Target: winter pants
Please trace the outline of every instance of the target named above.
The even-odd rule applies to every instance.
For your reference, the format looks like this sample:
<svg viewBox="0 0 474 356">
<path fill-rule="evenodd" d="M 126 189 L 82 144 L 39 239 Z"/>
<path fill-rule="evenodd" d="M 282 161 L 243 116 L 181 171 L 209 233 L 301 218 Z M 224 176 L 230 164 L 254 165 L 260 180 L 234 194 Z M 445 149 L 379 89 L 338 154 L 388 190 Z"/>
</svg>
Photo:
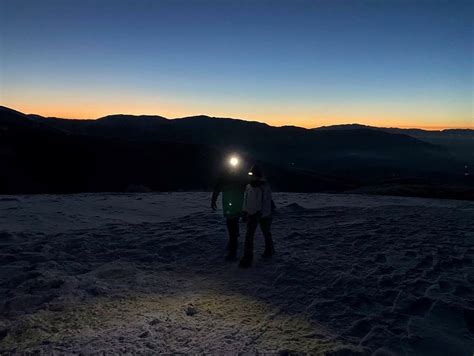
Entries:
<svg viewBox="0 0 474 356">
<path fill-rule="evenodd" d="M 264 237 L 265 241 L 265 251 L 273 251 L 273 242 L 272 238 L 271 229 L 272 217 L 263 217 L 259 214 L 249 215 L 247 218 L 247 229 L 245 238 L 244 255 L 246 258 L 253 259 L 253 254 L 254 238 L 256 230 L 259 225 Z"/>
<path fill-rule="evenodd" d="M 231 256 L 235 256 L 237 252 L 239 232 L 239 217 L 227 217 L 226 219 L 226 223 L 229 237 L 228 244 L 227 249 L 228 247 L 228 254 Z"/>
</svg>

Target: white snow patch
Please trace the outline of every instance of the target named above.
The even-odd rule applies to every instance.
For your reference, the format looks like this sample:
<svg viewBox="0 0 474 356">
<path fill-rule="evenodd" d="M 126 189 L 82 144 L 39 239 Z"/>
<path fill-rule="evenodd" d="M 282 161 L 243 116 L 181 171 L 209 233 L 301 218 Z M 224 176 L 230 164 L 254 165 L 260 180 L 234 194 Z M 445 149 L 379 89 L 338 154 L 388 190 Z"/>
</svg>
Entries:
<svg viewBox="0 0 474 356">
<path fill-rule="evenodd" d="M 471 355 L 474 350 L 474 203 L 458 201 L 351 195 L 276 193 L 275 198 L 278 209 L 273 226 L 277 254 L 271 262 L 256 258 L 253 268 L 239 271 L 235 263 L 224 262 L 226 231 L 221 213 L 209 210 L 209 193 L 135 194 L 103 194 L 0 196 L 0 353 L 44 352 L 49 353 L 165 353 L 306 352 L 314 354 L 362 354 Z M 262 239 L 257 235 L 256 257 L 262 247 Z"/>
</svg>

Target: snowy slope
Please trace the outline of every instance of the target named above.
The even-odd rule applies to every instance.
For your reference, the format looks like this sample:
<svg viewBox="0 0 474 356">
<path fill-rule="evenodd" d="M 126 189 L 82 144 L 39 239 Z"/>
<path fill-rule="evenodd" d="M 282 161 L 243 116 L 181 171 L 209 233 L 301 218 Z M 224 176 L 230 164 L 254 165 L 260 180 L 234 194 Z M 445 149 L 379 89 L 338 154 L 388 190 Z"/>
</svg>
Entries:
<svg viewBox="0 0 474 356">
<path fill-rule="evenodd" d="M 226 233 L 221 214 L 209 210 L 209 193 L 184 193 L 148 194 L 80 194 L 76 195 L 0 196 L 0 354 L 28 351 L 142 353 L 173 352 L 277 352 L 294 351 L 323 354 L 470 355 L 474 352 L 474 202 L 349 195 L 275 193 L 277 208 L 273 229 L 277 255 L 272 261 L 256 260 L 253 269 L 239 270 L 236 264 L 223 261 Z M 262 251 L 262 238 L 258 234 L 256 248 Z"/>
</svg>

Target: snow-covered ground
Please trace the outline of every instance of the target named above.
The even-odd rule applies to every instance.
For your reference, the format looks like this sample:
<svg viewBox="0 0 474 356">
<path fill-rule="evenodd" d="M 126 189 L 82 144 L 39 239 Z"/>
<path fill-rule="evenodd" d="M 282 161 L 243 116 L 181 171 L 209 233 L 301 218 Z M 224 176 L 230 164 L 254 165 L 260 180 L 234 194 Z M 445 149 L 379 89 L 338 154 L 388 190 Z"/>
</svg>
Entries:
<svg viewBox="0 0 474 356">
<path fill-rule="evenodd" d="M 240 270 L 235 263 L 224 262 L 226 231 L 222 215 L 209 209 L 209 193 L 147 194 L 84 194 L 74 195 L 0 196 L 0 354 L 30 351 L 66 353 L 76 352 L 137 353 L 213 352 L 217 353 L 294 351 L 338 355 L 363 354 L 390 355 L 473 355 L 474 348 L 474 202 L 352 195 L 306 194 L 274 194 L 278 210 L 274 220 L 273 230 L 277 254 L 272 261 L 257 258 L 252 269 Z M 262 237 L 257 233 L 256 257 L 262 249 Z"/>
</svg>

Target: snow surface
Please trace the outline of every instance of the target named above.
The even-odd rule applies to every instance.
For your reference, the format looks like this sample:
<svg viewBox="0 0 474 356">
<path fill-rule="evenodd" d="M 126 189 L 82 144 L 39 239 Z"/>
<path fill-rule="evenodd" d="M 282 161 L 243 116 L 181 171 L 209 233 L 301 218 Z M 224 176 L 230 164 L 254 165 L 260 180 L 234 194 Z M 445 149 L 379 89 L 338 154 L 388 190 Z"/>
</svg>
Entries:
<svg viewBox="0 0 474 356">
<path fill-rule="evenodd" d="M 142 194 L 103 194 L 0 196 L 0 354 L 29 352 L 60 353 L 177 353 L 296 352 L 339 355 L 364 354 L 387 355 L 472 355 L 474 351 L 474 202 L 376 196 L 278 193 L 274 196 L 278 209 L 272 224 L 277 255 L 269 262 L 257 257 L 253 267 L 247 270 L 238 269 L 237 264 L 224 261 L 226 232 L 222 214 L 209 209 L 209 193 L 146 193 Z M 261 253 L 263 240 L 259 232 L 256 239 L 256 257 Z"/>
</svg>

